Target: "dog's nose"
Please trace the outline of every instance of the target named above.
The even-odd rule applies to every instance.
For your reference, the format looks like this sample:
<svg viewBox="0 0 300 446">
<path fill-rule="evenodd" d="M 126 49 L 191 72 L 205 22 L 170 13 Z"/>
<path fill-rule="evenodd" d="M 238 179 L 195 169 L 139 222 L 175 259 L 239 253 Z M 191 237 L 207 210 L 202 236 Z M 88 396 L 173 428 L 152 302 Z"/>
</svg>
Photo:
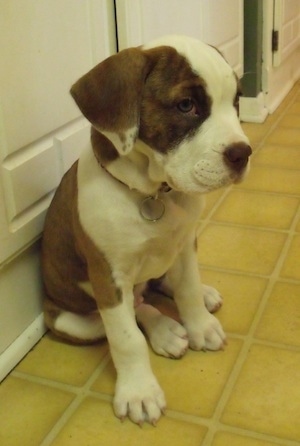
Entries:
<svg viewBox="0 0 300 446">
<path fill-rule="evenodd" d="M 224 159 L 227 165 L 232 169 L 238 172 L 245 168 L 246 164 L 247 166 L 248 159 L 252 153 L 251 147 L 245 143 L 241 142 L 232 144 L 225 149 L 224 154 Z"/>
</svg>

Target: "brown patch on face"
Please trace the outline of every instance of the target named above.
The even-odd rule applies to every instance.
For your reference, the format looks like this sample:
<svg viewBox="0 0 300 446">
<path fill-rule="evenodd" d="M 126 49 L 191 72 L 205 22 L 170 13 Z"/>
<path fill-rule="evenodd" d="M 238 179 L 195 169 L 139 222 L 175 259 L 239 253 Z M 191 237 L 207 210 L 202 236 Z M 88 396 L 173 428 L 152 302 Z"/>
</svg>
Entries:
<svg viewBox="0 0 300 446">
<path fill-rule="evenodd" d="M 91 129 L 91 142 L 94 154 L 99 164 L 105 166 L 118 158 L 119 154 L 112 142 L 101 133 L 97 131 L 93 126 Z"/>
<path fill-rule="evenodd" d="M 146 78 L 141 107 L 140 126 L 139 137 L 154 149 L 164 153 L 169 150 L 172 149 L 184 139 L 191 137 L 209 115 L 211 106 L 211 100 L 206 92 L 205 86 L 205 81 L 192 71 L 192 68 L 184 57 L 178 54 L 176 50 L 170 47 L 162 47 L 155 49 L 146 51 L 149 57 L 157 57 L 156 62 L 153 69 Z M 196 110 L 196 113 L 183 112 L 180 108 L 180 104 L 187 100 L 191 101 Z"/>
<path fill-rule="evenodd" d="M 236 94 L 233 101 L 233 104 L 237 112 L 238 117 L 239 115 L 239 100 L 241 96 L 243 96 L 242 88 L 241 83 L 235 72 L 234 74 L 236 79 L 237 85 L 237 89 Z"/>
</svg>

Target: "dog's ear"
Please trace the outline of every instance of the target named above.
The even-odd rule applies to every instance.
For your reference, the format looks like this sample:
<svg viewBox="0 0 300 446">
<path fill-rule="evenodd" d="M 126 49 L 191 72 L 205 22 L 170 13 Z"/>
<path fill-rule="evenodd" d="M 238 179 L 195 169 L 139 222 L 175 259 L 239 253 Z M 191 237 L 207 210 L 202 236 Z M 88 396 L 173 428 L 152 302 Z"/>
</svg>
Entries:
<svg viewBox="0 0 300 446">
<path fill-rule="evenodd" d="M 139 124 L 139 113 L 143 87 L 146 76 L 149 70 L 149 60 L 141 49 L 137 48 L 130 48 L 110 57 L 99 64 L 77 81 L 72 87 L 70 92 L 76 103 L 83 114 L 93 125 L 99 132 L 104 131 L 105 134 L 111 134 L 114 145 L 120 154 L 124 155 L 130 152 L 137 136 Z"/>
</svg>

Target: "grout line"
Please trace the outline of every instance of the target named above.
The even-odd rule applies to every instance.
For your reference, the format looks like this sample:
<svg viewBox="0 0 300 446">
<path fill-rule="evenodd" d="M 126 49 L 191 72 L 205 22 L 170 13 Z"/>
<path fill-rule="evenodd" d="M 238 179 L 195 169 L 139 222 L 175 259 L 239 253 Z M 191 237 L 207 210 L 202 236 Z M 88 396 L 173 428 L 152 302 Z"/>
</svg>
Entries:
<svg viewBox="0 0 300 446">
<path fill-rule="evenodd" d="M 54 440 L 69 420 L 85 398 L 90 395 L 90 387 L 96 380 L 100 374 L 104 369 L 110 360 L 110 353 L 108 352 L 102 360 L 99 365 L 91 375 L 84 385 L 79 390 L 77 395 L 68 407 L 63 413 L 46 436 L 40 445 L 41 446 L 50 446 Z M 102 399 L 106 400 L 106 396 Z"/>
</svg>

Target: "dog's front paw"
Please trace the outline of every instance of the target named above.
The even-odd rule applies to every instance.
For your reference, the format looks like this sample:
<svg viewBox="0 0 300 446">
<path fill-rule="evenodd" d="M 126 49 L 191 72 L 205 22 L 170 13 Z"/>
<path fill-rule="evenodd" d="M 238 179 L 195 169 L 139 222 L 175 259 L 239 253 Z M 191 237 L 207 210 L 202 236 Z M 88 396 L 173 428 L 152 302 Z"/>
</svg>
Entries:
<svg viewBox="0 0 300 446">
<path fill-rule="evenodd" d="M 152 373 L 146 374 L 142 370 L 139 375 L 123 376 L 118 377 L 113 405 L 116 416 L 122 420 L 124 420 L 127 416 L 135 423 L 141 426 L 145 420 L 155 426 L 161 415 L 164 411 L 166 407 L 166 403 L 164 394 L 156 379 Z"/>
<path fill-rule="evenodd" d="M 152 318 L 151 323 L 151 330 L 149 326 L 147 332 L 153 350 L 158 354 L 166 357 L 175 358 L 181 358 L 186 352 L 188 348 L 188 337 L 185 328 L 180 324 L 174 320 L 166 316 L 159 314 Z"/>
<path fill-rule="evenodd" d="M 197 322 L 197 326 L 187 327 L 190 348 L 194 350 L 218 350 L 223 349 L 226 344 L 226 336 L 220 323 L 217 318 L 211 314 L 207 311 L 203 315 Z"/>
<path fill-rule="evenodd" d="M 206 285 L 203 284 L 203 295 L 206 307 L 210 313 L 214 313 L 220 309 L 223 303 L 223 301 L 222 297 L 218 291 L 214 288 L 210 286 Z"/>
</svg>

